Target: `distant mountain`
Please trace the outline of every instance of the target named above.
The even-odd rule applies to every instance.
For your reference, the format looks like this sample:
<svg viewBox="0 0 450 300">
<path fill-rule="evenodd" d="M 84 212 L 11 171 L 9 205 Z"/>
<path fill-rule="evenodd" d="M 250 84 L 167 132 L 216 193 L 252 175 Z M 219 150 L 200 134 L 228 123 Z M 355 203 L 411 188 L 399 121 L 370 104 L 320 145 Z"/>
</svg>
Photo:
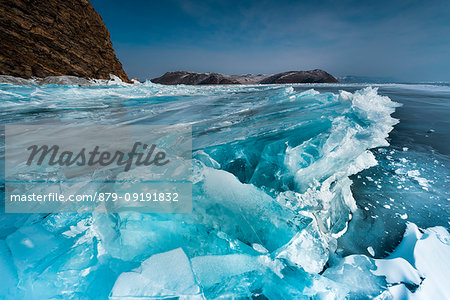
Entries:
<svg viewBox="0 0 450 300">
<path fill-rule="evenodd" d="M 150 80 L 154 83 L 169 85 L 185 84 L 186 85 L 198 85 L 221 84 L 241 84 L 236 80 L 232 79 L 231 77 L 226 75 L 215 73 L 201 73 L 182 71 L 177 71 L 173 72 L 166 72 L 163 76 Z"/>
<path fill-rule="evenodd" d="M 167 72 L 162 76 L 151 80 L 152 82 L 161 84 L 170 85 L 182 84 L 191 85 L 220 84 L 273 84 L 296 83 L 338 83 L 337 79 L 328 73 L 319 69 L 306 71 L 292 71 L 275 74 L 259 74 L 231 75 L 227 75 L 216 73 L 200 73 L 184 71 Z"/>
<path fill-rule="evenodd" d="M 241 75 L 225 75 L 232 79 L 237 81 L 241 84 L 256 84 L 272 75 L 270 74 L 245 74 Z"/>
<path fill-rule="evenodd" d="M 300 83 L 336 83 L 339 81 L 330 74 L 325 71 L 318 69 L 307 71 L 292 71 L 281 73 L 276 74 L 268 77 L 259 82 L 261 84 L 277 84 Z"/>
</svg>

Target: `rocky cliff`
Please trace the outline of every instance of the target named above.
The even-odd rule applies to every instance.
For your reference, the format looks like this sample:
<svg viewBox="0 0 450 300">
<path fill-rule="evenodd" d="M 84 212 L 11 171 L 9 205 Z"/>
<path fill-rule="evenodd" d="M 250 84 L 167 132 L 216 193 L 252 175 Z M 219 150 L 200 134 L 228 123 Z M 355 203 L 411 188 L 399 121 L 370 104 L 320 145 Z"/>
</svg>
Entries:
<svg viewBox="0 0 450 300">
<path fill-rule="evenodd" d="M 102 79 L 109 79 L 109 74 L 115 75 L 127 82 L 129 77 L 124 71 L 120 62 L 115 55 L 110 39 L 110 35 L 100 16 L 87 0 L 0 0 L 0 74 L 16 76 L 25 78 L 64 75 L 69 75 Z"/>
<path fill-rule="evenodd" d="M 214 84 L 273 84 L 296 83 L 335 83 L 339 81 L 328 73 L 322 70 L 316 69 L 317 70 L 305 71 L 295 71 L 280 73 L 272 75 L 261 74 L 231 75 L 227 75 L 215 73 L 199 73 L 183 71 L 169 72 L 160 77 L 150 80 L 155 83 L 170 85 L 182 84 L 191 85 Z"/>
<path fill-rule="evenodd" d="M 182 71 L 177 71 L 173 72 L 166 72 L 163 76 L 150 80 L 154 83 L 158 83 L 168 85 L 184 84 L 187 85 L 196 85 L 219 84 L 239 84 L 240 82 L 232 79 L 225 75 L 216 73 L 201 73 Z"/>
<path fill-rule="evenodd" d="M 318 69 L 307 71 L 293 71 L 281 73 L 276 74 L 268 77 L 259 82 L 262 84 L 277 84 L 300 83 L 336 83 L 339 81 L 331 75 L 325 71 Z"/>
</svg>

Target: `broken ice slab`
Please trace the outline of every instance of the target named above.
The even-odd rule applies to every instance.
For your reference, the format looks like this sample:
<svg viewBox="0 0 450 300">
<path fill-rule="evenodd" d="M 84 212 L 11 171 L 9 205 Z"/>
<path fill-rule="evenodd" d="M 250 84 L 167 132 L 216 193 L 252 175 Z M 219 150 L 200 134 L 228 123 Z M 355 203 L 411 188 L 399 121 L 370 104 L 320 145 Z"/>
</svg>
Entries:
<svg viewBox="0 0 450 300">
<path fill-rule="evenodd" d="M 234 175 L 225 171 L 204 167 L 200 170 L 202 179 L 193 188 L 194 212 L 200 223 L 206 224 L 250 245 L 254 243 L 260 244 L 270 252 L 275 250 L 287 243 L 298 231 L 303 229 L 311 222 L 311 218 L 295 214 L 292 210 L 280 205 L 268 194 L 253 185 L 241 183 Z"/>
<path fill-rule="evenodd" d="M 46 230 L 42 225 L 39 224 L 35 225 L 28 225 L 20 228 L 6 238 L 6 243 L 12 253 L 12 257 L 19 274 L 25 273 L 29 270 L 35 272 L 39 272 L 40 268 L 45 269 L 47 265 L 52 259 L 65 251 L 64 241 L 57 239 L 55 235 Z"/>
<path fill-rule="evenodd" d="M 362 255 L 350 255 L 341 260 L 338 264 L 325 270 L 322 277 L 319 278 L 319 281 L 323 282 L 329 279 L 338 284 L 340 290 L 345 292 L 347 297 L 351 299 L 355 298 L 356 299 L 367 297 L 374 297 L 380 294 L 380 291 L 386 287 L 386 282 L 382 276 L 377 276 L 370 271 L 376 270 L 376 266 L 373 260 L 366 256 Z"/>
<path fill-rule="evenodd" d="M 282 278 L 281 272 L 284 266 L 280 261 L 271 259 L 265 255 L 232 254 L 224 255 L 211 255 L 195 256 L 190 261 L 181 247 L 170 251 L 153 255 L 142 263 L 140 267 L 130 272 L 122 273 L 118 278 L 110 294 L 110 299 L 163 299 L 171 298 L 182 299 L 197 299 L 236 298 L 249 297 L 263 293 L 265 288 L 269 294 L 273 294 L 274 287 L 271 280 L 263 284 L 263 278 L 270 278 L 274 280 Z M 279 285 L 277 289 L 282 289 Z"/>
<path fill-rule="evenodd" d="M 194 257 L 191 261 L 194 272 L 202 286 L 207 287 L 217 283 L 224 282 L 227 277 L 238 275 L 260 269 L 261 265 L 258 261 L 257 257 L 243 254 L 232 254 L 228 255 L 217 255 L 215 256 L 211 255 Z"/>
<path fill-rule="evenodd" d="M 284 246 L 277 250 L 276 255 L 277 258 L 285 259 L 291 265 L 303 268 L 306 272 L 313 273 L 318 273 L 322 271 L 326 262 L 327 262 L 330 250 L 332 251 L 336 248 L 334 239 L 320 232 L 315 219 L 306 227 L 306 228 L 299 232 Z"/>
<path fill-rule="evenodd" d="M 167 252 L 153 255 L 142 263 L 140 267 L 130 272 L 121 273 L 114 285 L 109 297 L 110 300 L 117 300 L 142 298 L 161 299 L 166 299 L 172 297 L 179 299 L 204 299 L 201 291 L 194 278 L 189 259 L 181 248 Z"/>
</svg>

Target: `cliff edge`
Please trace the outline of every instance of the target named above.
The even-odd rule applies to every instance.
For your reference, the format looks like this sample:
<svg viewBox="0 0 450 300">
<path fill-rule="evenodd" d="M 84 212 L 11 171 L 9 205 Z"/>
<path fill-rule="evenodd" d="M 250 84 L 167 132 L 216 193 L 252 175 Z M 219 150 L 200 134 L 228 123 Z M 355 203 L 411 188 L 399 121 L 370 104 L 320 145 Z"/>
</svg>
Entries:
<svg viewBox="0 0 450 300">
<path fill-rule="evenodd" d="M 124 81 L 129 81 L 127 75 L 124 71 L 122 65 L 115 55 L 110 39 L 110 35 L 101 17 L 87 0 L 48 0 L 44 1 L 26 0 L 0 0 L 0 25 L 2 29 L 0 33 L 0 74 L 20 77 L 24 78 L 68 75 L 101 79 L 109 79 L 109 74 L 116 75 Z"/>
</svg>

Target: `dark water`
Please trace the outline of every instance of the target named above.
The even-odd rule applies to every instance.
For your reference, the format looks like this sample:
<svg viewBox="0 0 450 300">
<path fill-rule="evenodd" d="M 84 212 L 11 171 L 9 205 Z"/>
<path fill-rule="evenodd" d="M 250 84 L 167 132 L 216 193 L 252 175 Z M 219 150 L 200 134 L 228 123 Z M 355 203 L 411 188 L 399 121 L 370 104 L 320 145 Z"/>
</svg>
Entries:
<svg viewBox="0 0 450 300">
<path fill-rule="evenodd" d="M 375 251 L 377 257 L 382 257 L 393 250 L 402 238 L 407 222 L 412 222 L 423 228 L 440 225 L 448 229 L 450 225 L 450 88 L 447 84 L 436 85 L 426 84 L 422 85 L 404 84 L 387 84 L 378 86 L 378 92 L 401 104 L 392 116 L 400 121 L 389 134 L 390 146 L 372 150 L 380 164 L 352 177 L 353 183 L 352 190 L 359 209 L 354 215 L 347 232 L 338 242 L 344 254 L 365 253 L 370 245 Z M 341 89 L 352 92 L 362 87 L 361 86 L 313 87 L 319 92 L 336 92 Z M 425 190 L 414 177 L 426 179 L 428 183 Z M 416 175 L 416 170 L 421 175 Z"/>
</svg>

